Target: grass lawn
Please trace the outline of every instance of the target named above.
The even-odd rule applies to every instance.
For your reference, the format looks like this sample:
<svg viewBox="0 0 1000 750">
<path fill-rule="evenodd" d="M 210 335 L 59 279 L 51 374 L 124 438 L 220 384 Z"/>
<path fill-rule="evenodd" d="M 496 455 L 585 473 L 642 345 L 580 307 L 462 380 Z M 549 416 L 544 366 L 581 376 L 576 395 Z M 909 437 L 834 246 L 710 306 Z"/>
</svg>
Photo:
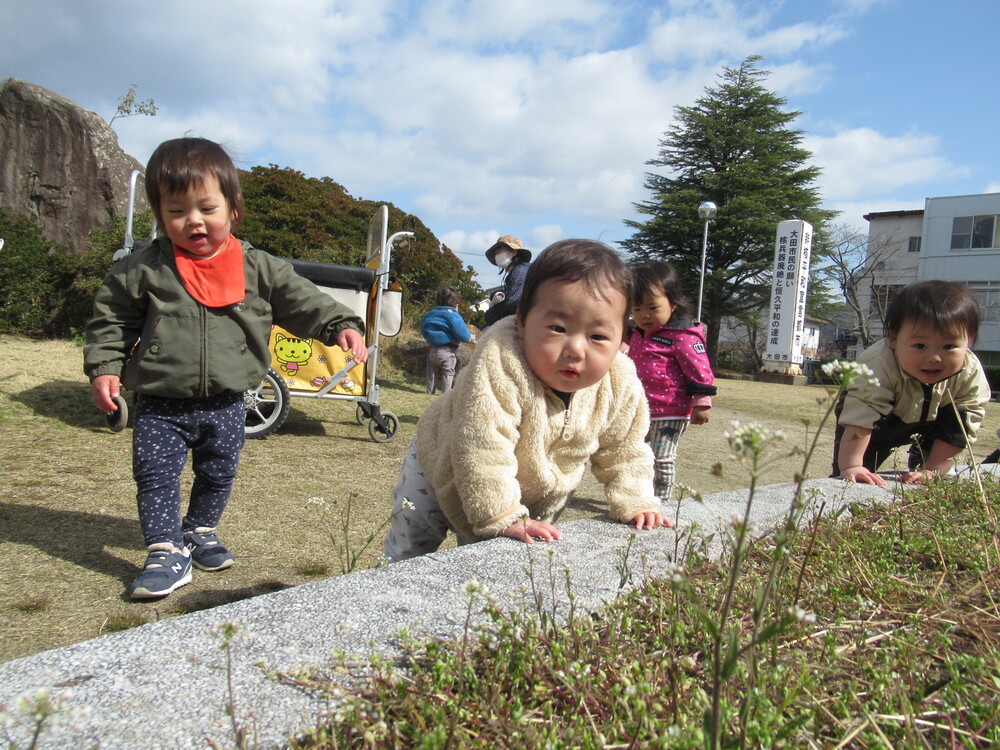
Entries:
<svg viewBox="0 0 1000 750">
<path fill-rule="evenodd" d="M 389 512 L 389 494 L 419 415 L 430 400 L 420 384 L 383 369 L 381 405 L 399 415 L 399 430 L 393 442 L 376 444 L 356 421 L 354 403 L 293 398 L 290 416 L 280 431 L 263 441 L 248 441 L 233 496 L 219 532 L 238 559 L 237 565 L 221 574 L 196 573 L 193 582 L 161 602 L 132 603 L 125 592 L 146 557 L 135 509 L 131 464 L 130 429 L 115 435 L 89 401 L 89 387 L 81 370 L 82 348 L 69 341 L 39 341 L 0 335 L 0 464 L 3 474 L 0 496 L 0 560 L 6 575 L 0 591 L 0 662 L 106 633 L 341 573 L 349 566 L 344 553 L 364 549 L 356 565 L 363 568 L 374 564 L 381 550 L 381 528 Z M 815 430 L 826 390 L 816 386 L 793 387 L 747 381 L 721 380 L 710 424 L 689 429 L 681 442 L 678 481 L 706 494 L 747 486 L 744 472 L 726 467 L 718 477 L 711 472 L 713 464 L 728 462 L 724 433 L 733 419 L 785 429 L 789 445 L 804 444 L 807 419 Z M 589 475 L 561 522 L 605 512 L 598 484 Z M 789 457 L 771 463 L 762 478 L 764 483 L 790 482 L 802 459 Z M 827 425 L 812 465 L 813 476 L 826 476 L 830 462 L 833 425 Z M 991 404 L 976 455 L 984 456 L 994 448 L 999 405 Z M 350 525 L 345 531 L 340 520 L 350 503 Z"/>
</svg>

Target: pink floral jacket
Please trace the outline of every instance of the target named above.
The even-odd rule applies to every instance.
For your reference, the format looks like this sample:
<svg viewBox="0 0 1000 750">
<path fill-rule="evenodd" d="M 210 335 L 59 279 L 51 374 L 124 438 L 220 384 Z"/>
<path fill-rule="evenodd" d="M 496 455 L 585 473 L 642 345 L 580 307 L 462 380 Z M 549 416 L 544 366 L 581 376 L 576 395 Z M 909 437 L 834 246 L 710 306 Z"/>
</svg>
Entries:
<svg viewBox="0 0 1000 750">
<path fill-rule="evenodd" d="M 693 407 L 711 406 L 716 390 L 713 373 L 707 356 L 704 336 L 700 326 L 696 327 L 685 321 L 680 323 L 684 328 L 665 326 L 650 332 L 635 328 L 630 341 L 628 356 L 634 361 L 638 375 L 644 387 L 652 419 L 691 417 Z"/>
</svg>

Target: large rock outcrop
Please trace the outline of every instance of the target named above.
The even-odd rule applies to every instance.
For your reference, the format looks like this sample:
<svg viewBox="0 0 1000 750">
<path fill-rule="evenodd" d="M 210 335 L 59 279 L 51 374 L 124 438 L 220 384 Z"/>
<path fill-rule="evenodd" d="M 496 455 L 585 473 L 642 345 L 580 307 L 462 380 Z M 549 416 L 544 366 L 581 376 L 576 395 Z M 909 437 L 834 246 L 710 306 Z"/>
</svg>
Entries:
<svg viewBox="0 0 1000 750">
<path fill-rule="evenodd" d="M 87 235 L 92 229 L 108 225 L 114 215 L 125 214 L 127 209 L 129 177 L 132 170 L 143 168 L 139 161 L 121 151 L 115 133 L 99 115 L 39 86 L 10 77 L 0 84 L 0 204 L 37 219 L 46 237 L 55 243 L 63 244 L 76 254 L 84 248 Z M 146 207 L 141 196 L 137 209 Z"/>
</svg>

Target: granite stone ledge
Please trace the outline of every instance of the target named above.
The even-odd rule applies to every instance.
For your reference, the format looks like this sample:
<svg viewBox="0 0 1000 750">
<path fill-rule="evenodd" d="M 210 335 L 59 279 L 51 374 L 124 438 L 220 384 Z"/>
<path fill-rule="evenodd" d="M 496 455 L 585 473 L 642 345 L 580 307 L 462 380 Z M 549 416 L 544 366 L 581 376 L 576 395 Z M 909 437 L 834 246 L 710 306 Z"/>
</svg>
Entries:
<svg viewBox="0 0 1000 750">
<path fill-rule="evenodd" d="M 233 646 L 232 676 L 237 713 L 254 730 L 260 748 L 280 747 L 333 705 L 278 680 L 272 674 L 328 664 L 341 652 L 362 659 L 378 654 L 391 657 L 401 654 L 399 635 L 404 628 L 415 638 L 461 639 L 469 605 L 466 585 L 473 577 L 506 607 L 536 608 L 532 585 L 545 599 L 545 611 L 565 615 L 569 606 L 565 582 L 568 567 L 577 612 L 596 610 L 622 592 L 621 564 L 631 535 L 637 537 L 626 557 L 633 582 L 667 571 L 675 546 L 675 532 L 665 529 L 637 533 L 629 526 L 599 518 L 562 523 L 563 539 L 559 543 L 527 545 L 507 539 L 497 539 L 379 568 L 356 572 L 157 622 L 0 664 L 0 703 L 14 719 L 25 719 L 16 709 L 19 696 L 45 691 L 60 697 L 61 707 L 46 726 L 36 748 L 166 749 L 207 748 L 210 739 L 225 748 L 236 745 L 226 712 L 228 698 L 226 658 L 217 626 L 229 622 L 241 625 L 240 639 Z M 671 518 L 678 514 L 681 530 L 693 524 L 709 532 L 745 511 L 747 491 L 721 493 L 662 509 Z M 828 514 L 853 502 L 886 501 L 894 496 L 894 483 L 885 488 L 851 484 L 831 478 L 807 481 L 806 489 L 825 500 Z M 761 532 L 774 526 L 786 513 L 796 487 L 790 483 L 759 488 L 750 517 Z M 16 746 L 28 747 L 33 726 L 22 721 L 8 730 Z M 474 607 L 474 626 L 487 625 L 481 606 Z M 549 601 L 554 575 L 556 602 Z M 719 533 L 715 535 L 715 554 L 720 551 Z"/>
</svg>

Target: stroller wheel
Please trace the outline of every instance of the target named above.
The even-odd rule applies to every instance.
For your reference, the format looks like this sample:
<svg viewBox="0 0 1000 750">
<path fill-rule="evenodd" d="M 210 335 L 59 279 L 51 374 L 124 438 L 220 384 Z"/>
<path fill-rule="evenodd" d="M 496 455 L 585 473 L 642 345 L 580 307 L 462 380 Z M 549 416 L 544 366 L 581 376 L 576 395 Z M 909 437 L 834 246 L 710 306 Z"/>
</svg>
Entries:
<svg viewBox="0 0 1000 750">
<path fill-rule="evenodd" d="M 290 391 L 282 378 L 274 369 L 268 369 L 262 382 L 255 388 L 245 392 L 244 399 L 246 410 L 246 420 L 245 433 L 247 438 L 262 439 L 277 430 L 288 415 L 290 404 Z"/>
<path fill-rule="evenodd" d="M 119 395 L 113 399 L 117 407 L 116 411 L 110 412 L 106 414 L 106 420 L 109 428 L 114 432 L 120 432 L 126 427 L 129 416 L 129 411 L 127 403 L 123 397 Z"/>
<path fill-rule="evenodd" d="M 356 409 L 356 420 L 359 425 L 364 425 L 365 421 L 371 418 L 370 413 L 366 413 L 365 407 L 359 403 Z"/>
<path fill-rule="evenodd" d="M 383 443 L 392 440 L 398 428 L 398 418 L 394 413 L 386 411 L 382 411 L 380 416 L 384 426 L 380 426 L 378 417 L 373 416 L 368 425 L 370 437 L 376 442 Z"/>
</svg>

